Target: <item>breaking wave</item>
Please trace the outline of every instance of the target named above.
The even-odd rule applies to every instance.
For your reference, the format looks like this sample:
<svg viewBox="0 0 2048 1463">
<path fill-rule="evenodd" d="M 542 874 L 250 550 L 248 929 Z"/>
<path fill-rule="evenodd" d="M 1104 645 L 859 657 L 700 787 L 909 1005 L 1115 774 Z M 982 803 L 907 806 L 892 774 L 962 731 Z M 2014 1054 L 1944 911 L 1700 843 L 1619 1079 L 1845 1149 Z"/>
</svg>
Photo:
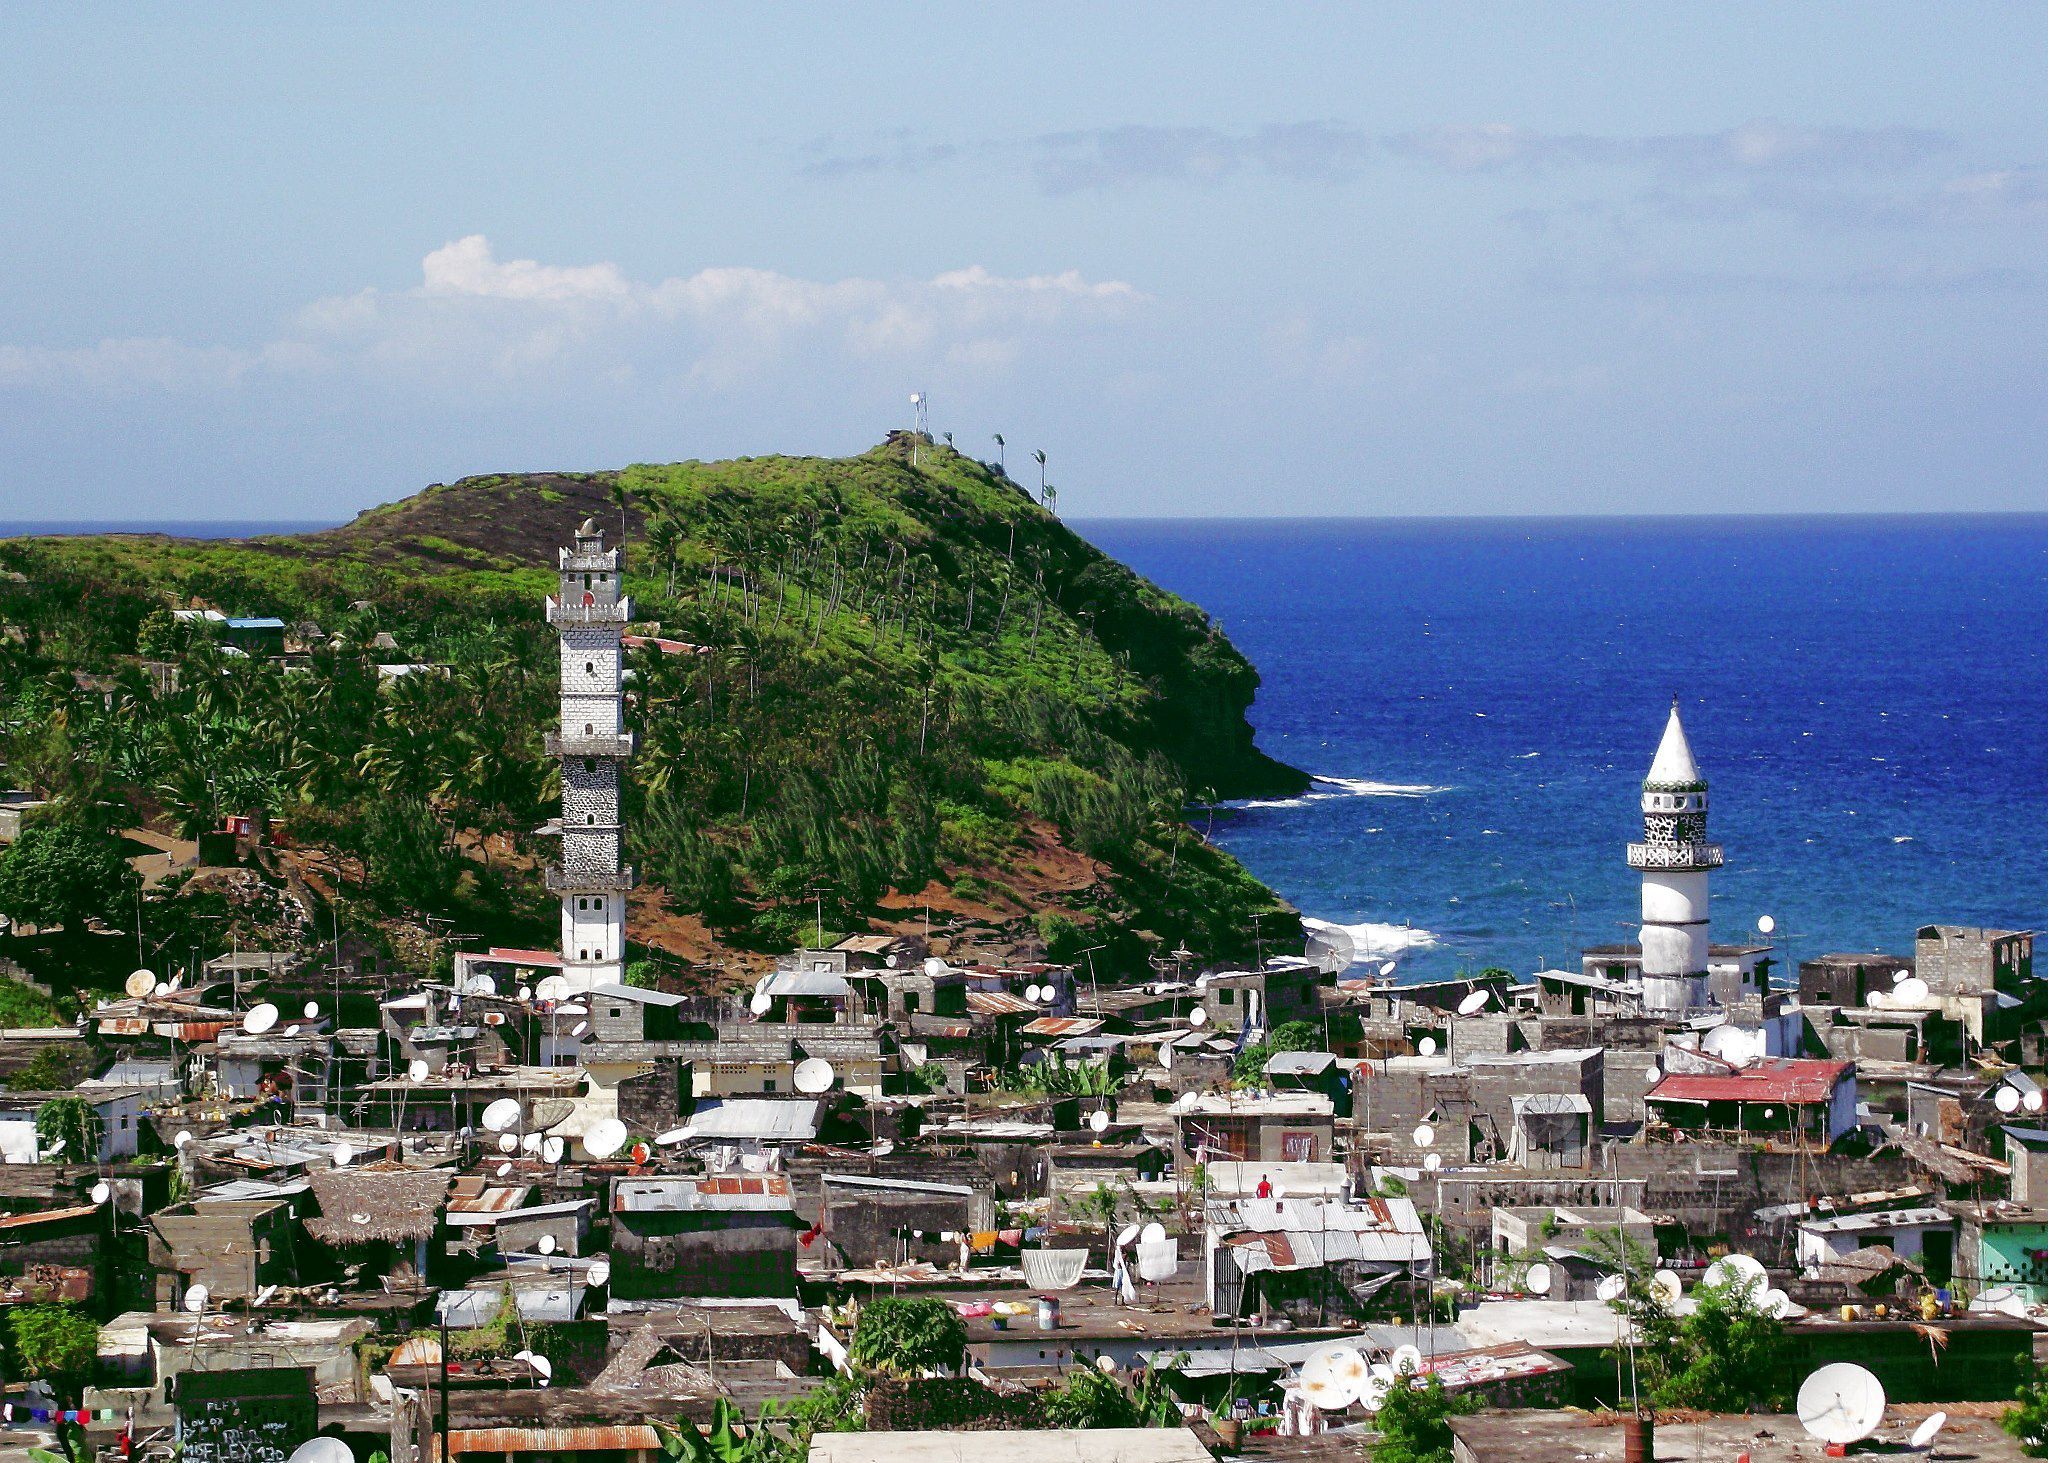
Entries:
<svg viewBox="0 0 2048 1463">
<path fill-rule="evenodd" d="M 1219 806 L 1236 809 L 1278 809 L 1297 808 L 1317 802 L 1356 797 L 1422 798 L 1451 791 L 1448 787 L 1424 784 L 1391 783 L 1364 779 L 1312 775 L 1310 790 L 1291 798 L 1238 800 L 1225 802 Z"/>
</svg>

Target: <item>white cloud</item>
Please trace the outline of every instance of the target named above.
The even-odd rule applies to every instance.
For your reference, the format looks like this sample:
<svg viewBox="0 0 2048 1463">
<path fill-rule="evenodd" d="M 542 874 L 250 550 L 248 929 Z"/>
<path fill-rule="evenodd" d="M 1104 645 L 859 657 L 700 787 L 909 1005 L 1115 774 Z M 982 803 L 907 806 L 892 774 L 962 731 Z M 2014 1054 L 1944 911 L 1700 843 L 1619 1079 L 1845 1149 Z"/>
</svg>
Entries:
<svg viewBox="0 0 2048 1463">
<path fill-rule="evenodd" d="M 1124 319 L 1148 298 L 1127 282 L 1089 279 L 1075 271 L 1004 277 L 976 264 L 921 280 L 807 279 L 760 268 L 723 266 L 653 281 L 633 280 L 614 262 L 567 266 L 497 257 L 486 236 L 471 234 L 425 255 L 419 285 L 404 289 L 365 288 L 316 300 L 296 311 L 285 334 L 254 348 L 191 345 L 170 339 L 109 341 L 79 350 L 0 345 L 0 386 L 59 385 L 180 391 L 231 386 L 256 373 L 343 373 L 408 385 L 427 383 L 487 390 L 491 382 L 624 379 L 651 374 L 709 387 L 730 385 L 787 360 L 811 366 L 893 359 L 937 359 L 972 370 L 1002 370 L 1057 335 Z"/>
</svg>

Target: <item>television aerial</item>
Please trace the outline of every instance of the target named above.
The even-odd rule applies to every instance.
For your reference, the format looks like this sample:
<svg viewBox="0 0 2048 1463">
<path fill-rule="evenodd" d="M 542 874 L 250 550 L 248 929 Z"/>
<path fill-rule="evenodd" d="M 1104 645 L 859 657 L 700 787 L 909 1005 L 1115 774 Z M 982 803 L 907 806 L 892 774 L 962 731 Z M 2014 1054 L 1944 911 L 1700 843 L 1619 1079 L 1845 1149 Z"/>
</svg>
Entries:
<svg viewBox="0 0 2048 1463">
<path fill-rule="evenodd" d="M 797 1064 L 793 1074 L 794 1085 L 799 1093 L 810 1095 L 822 1094 L 830 1089 L 836 1079 L 836 1073 L 831 1063 L 823 1058 L 811 1057 Z"/>
<path fill-rule="evenodd" d="M 280 1013 L 275 1005 L 265 1002 L 257 1005 L 249 1010 L 243 1017 L 242 1028 L 245 1033 L 252 1036 L 265 1034 L 276 1025 Z"/>
<path fill-rule="evenodd" d="M 629 1135 L 624 1123 L 616 1118 L 605 1118 L 596 1123 L 583 1136 L 583 1146 L 592 1157 L 599 1159 L 608 1158 L 617 1153 L 625 1144 Z"/>
<path fill-rule="evenodd" d="M 1887 1401 L 1881 1382 L 1868 1369 L 1854 1363 L 1840 1362 L 1826 1365 L 1811 1373 L 1800 1386 L 1795 1409 L 1803 1428 L 1812 1436 L 1828 1445 L 1847 1446 L 1870 1436 L 1881 1422 Z"/>
<path fill-rule="evenodd" d="M 1461 1000 L 1457 1009 L 1460 1015 L 1470 1016 L 1480 1011 L 1488 1004 L 1491 994 L 1489 990 L 1482 988 L 1471 991 Z"/>
<path fill-rule="evenodd" d="M 1553 1284 L 1553 1273 L 1550 1265 L 1545 1262 L 1537 1262 L 1529 1267 L 1524 1277 L 1522 1288 L 1531 1294 L 1540 1296 L 1548 1294 Z"/>
<path fill-rule="evenodd" d="M 129 997 L 137 999 L 145 998 L 156 992 L 158 985 L 158 979 L 154 973 L 146 969 L 138 969 L 128 976 L 124 984 L 124 990 Z"/>
<path fill-rule="evenodd" d="M 481 1119 L 483 1127 L 490 1132 L 505 1132 L 517 1124 L 521 1114 L 521 1104 L 517 1098 L 505 1097 L 491 1102 L 484 1111 Z"/>
</svg>

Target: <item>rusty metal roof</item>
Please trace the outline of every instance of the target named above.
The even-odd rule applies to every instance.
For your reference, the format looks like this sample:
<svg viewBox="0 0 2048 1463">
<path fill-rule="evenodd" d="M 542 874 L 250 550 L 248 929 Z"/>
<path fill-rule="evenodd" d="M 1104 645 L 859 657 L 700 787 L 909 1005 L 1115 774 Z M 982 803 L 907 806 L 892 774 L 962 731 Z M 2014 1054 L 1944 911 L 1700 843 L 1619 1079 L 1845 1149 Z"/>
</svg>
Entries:
<svg viewBox="0 0 2048 1463">
<path fill-rule="evenodd" d="M 0 1216 L 0 1229 L 16 1229 L 47 1223 L 72 1220 L 93 1215 L 96 1211 L 95 1206 L 89 1205 L 14 1215 Z"/>
<path fill-rule="evenodd" d="M 1853 1063 L 1820 1059 L 1772 1059 L 1726 1074 L 1681 1072 L 1668 1075 L 1647 1093 L 1645 1101 L 1714 1102 L 1778 1101 L 1789 1105 L 1829 1103 L 1836 1086 L 1853 1071 Z"/>
<path fill-rule="evenodd" d="M 1027 1034 L 1054 1037 L 1063 1037 L 1089 1035 L 1099 1032 L 1105 1023 L 1099 1018 L 1081 1017 L 1048 1017 L 1039 1018 L 1028 1023 L 1022 1029 Z"/>
<path fill-rule="evenodd" d="M 969 990 L 966 994 L 966 1003 L 970 1012 L 977 1015 L 998 1015 L 1035 1014 L 1039 1008 L 1031 1002 L 1006 993 Z"/>
<path fill-rule="evenodd" d="M 572 1453 L 586 1451 L 660 1450 L 661 1442 L 654 1428 L 645 1424 L 529 1427 L 505 1427 L 451 1430 L 449 1449 L 451 1454 Z M 440 1459 L 440 1444 L 436 1437 L 430 1457 Z"/>
</svg>

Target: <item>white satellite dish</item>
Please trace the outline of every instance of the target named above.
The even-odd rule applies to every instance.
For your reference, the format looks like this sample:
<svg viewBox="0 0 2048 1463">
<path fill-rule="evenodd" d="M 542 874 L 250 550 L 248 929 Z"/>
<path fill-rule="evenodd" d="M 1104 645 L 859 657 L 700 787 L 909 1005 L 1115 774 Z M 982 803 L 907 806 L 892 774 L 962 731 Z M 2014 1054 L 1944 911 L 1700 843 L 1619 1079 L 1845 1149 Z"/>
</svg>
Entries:
<svg viewBox="0 0 2048 1463">
<path fill-rule="evenodd" d="M 948 968 L 945 961 L 941 958 L 936 956 L 928 956 L 923 963 L 923 968 L 926 975 L 934 977 L 941 976 L 947 973 Z"/>
<path fill-rule="evenodd" d="M 542 1234 L 536 1243 L 536 1250 L 543 1255 L 552 1255 L 557 1247 L 555 1238 L 552 1234 Z"/>
<path fill-rule="evenodd" d="M 586 1021 L 579 1021 L 570 1034 L 573 1039 L 581 1039 L 590 1032 L 590 1024 Z"/>
<path fill-rule="evenodd" d="M 1746 1060 L 1749 1048 L 1747 1036 L 1740 1028 L 1724 1024 L 1710 1029 L 1701 1040 L 1701 1049 L 1708 1054 L 1739 1066 Z"/>
<path fill-rule="evenodd" d="M 260 1035 L 266 1033 L 276 1025 L 280 1013 L 275 1005 L 265 1002 L 250 1009 L 245 1015 L 242 1022 L 242 1030 L 249 1035 Z"/>
<path fill-rule="evenodd" d="M 1025 993 L 1026 999 L 1034 1003 L 1043 1003 L 1049 1001 L 1053 995 L 1050 987 L 1033 984 L 1028 986 Z"/>
<path fill-rule="evenodd" d="M 1773 916 L 1767 914 L 1757 917 L 1756 926 L 1761 934 L 1768 935 L 1773 933 L 1776 927 L 1776 922 Z"/>
<path fill-rule="evenodd" d="M 1765 1316 L 1778 1319 L 1784 1319 L 1790 1317 L 1795 1307 L 1786 1292 L 1779 1288 L 1773 1287 L 1764 1291 L 1757 1303 L 1759 1311 Z"/>
<path fill-rule="evenodd" d="M 345 1141 L 335 1143 L 331 1151 L 331 1155 L 334 1166 L 338 1168 L 350 1166 L 356 1156 L 354 1147 Z"/>
<path fill-rule="evenodd" d="M 1370 1413 L 1377 1413 L 1384 1406 L 1389 1390 L 1389 1383 L 1375 1373 L 1370 1375 L 1360 1389 L 1359 1402 Z"/>
<path fill-rule="evenodd" d="M 1347 1379 L 1347 1370 L 1338 1354 L 1343 1348 L 1332 1346 L 1314 1352 L 1303 1362 L 1299 1375 L 1299 1388 L 1302 1396 L 1321 1411 L 1341 1411 L 1358 1399 L 1357 1385 Z"/>
<path fill-rule="evenodd" d="M 129 997 L 138 999 L 145 998 L 155 993 L 159 981 L 154 973 L 146 969 L 137 969 L 124 982 L 124 990 Z"/>
<path fill-rule="evenodd" d="M 1104 1373 L 1113 1375 L 1118 1369 L 1118 1364 L 1114 1356 L 1104 1353 L 1096 1357 L 1096 1367 Z"/>
<path fill-rule="evenodd" d="M 896 1146 L 893 1140 L 882 1139 L 875 1142 L 871 1148 L 871 1154 L 876 1157 L 888 1156 L 894 1152 Z"/>
<path fill-rule="evenodd" d="M 1553 1285 L 1553 1273 L 1549 1264 L 1544 1262 L 1537 1262 L 1529 1267 L 1524 1277 L 1523 1288 L 1532 1295 L 1547 1295 Z"/>
<path fill-rule="evenodd" d="M 1423 1165 L 1426 1170 L 1433 1172 L 1437 1171 L 1441 1168 L 1443 1161 L 1441 1154 L 1432 1152 L 1425 1155 Z"/>
<path fill-rule="evenodd" d="M 507 1097 L 495 1100 L 488 1105 L 481 1116 L 482 1127 L 491 1132 L 505 1132 L 517 1124 L 521 1115 L 521 1103 L 517 1098 Z"/>
<path fill-rule="evenodd" d="M 608 1283 L 611 1273 L 611 1267 L 608 1259 L 600 1258 L 592 1262 L 586 1274 L 586 1284 L 595 1287 L 602 1287 Z"/>
<path fill-rule="evenodd" d="M 195 1314 L 202 1313 L 210 1296 L 209 1288 L 204 1283 L 197 1283 L 188 1288 L 183 1303 L 185 1311 Z"/>
<path fill-rule="evenodd" d="M 1019 1251 L 1020 1267 L 1027 1286 L 1035 1290 L 1064 1291 L 1079 1283 L 1086 1266 L 1088 1251 L 1084 1248 L 1062 1249 L 1035 1248 Z"/>
<path fill-rule="evenodd" d="M 409 1080 L 414 1083 L 426 1082 L 431 1070 L 428 1063 L 423 1059 L 416 1058 L 409 1063 L 407 1073 Z"/>
<path fill-rule="evenodd" d="M 1434 1037 L 1424 1036 L 1418 1043 L 1418 1053 L 1424 1057 L 1431 1057 L 1437 1052 L 1437 1043 Z"/>
<path fill-rule="evenodd" d="M 1429 1123 L 1418 1124 L 1411 1135 L 1414 1146 L 1427 1148 L 1435 1142 L 1435 1130 Z"/>
<path fill-rule="evenodd" d="M 495 1169 L 495 1175 L 500 1178 L 508 1177 L 513 1171 L 513 1165 L 509 1162 L 500 1162 Z"/>
<path fill-rule="evenodd" d="M 1654 1274 L 1650 1283 L 1651 1296 L 1667 1309 L 1677 1306 L 1683 1295 L 1682 1281 L 1676 1273 L 1668 1269 L 1659 1269 Z"/>
<path fill-rule="evenodd" d="M 1110 1116 L 1106 1109 L 1098 1109 L 1088 1118 L 1088 1125 L 1095 1133 L 1100 1134 L 1107 1131 L 1111 1121 Z"/>
<path fill-rule="evenodd" d="M 552 1373 L 552 1363 L 544 1356 L 537 1353 L 527 1352 L 524 1358 L 544 1383 L 551 1379 Z"/>
<path fill-rule="evenodd" d="M 1812 1436 L 1828 1444 L 1845 1446 L 1870 1436 L 1882 1420 L 1887 1398 L 1877 1377 L 1859 1364 L 1840 1362 L 1822 1366 L 1806 1378 L 1798 1391 L 1796 1411 L 1804 1429 Z"/>
<path fill-rule="evenodd" d="M 532 991 L 530 986 L 522 984 L 517 991 L 517 999 L 524 1004 L 532 999 Z"/>
<path fill-rule="evenodd" d="M 1378 972 L 1381 977 L 1391 977 L 1397 969 L 1397 962 L 1390 959 L 1381 964 Z"/>
<path fill-rule="evenodd" d="M 283 1034 L 285 1038 L 292 1038 L 298 1036 L 301 1029 L 299 1023 L 293 1023 L 284 1028 Z"/>
<path fill-rule="evenodd" d="M 656 1137 L 656 1144 L 663 1146 L 673 1146 L 687 1140 L 690 1135 L 690 1130 L 686 1127 L 666 1131 Z"/>
<path fill-rule="evenodd" d="M 259 1308 L 267 1303 L 275 1294 L 278 1288 L 275 1284 L 269 1284 L 261 1287 L 251 1302 L 252 1308 Z"/>
<path fill-rule="evenodd" d="M 1645 1081 L 1653 1086 L 1661 1080 L 1663 1074 L 1657 1064 L 1653 1063 L 1645 1069 Z"/>
<path fill-rule="evenodd" d="M 52 1156 L 59 1154 L 66 1148 L 66 1139 L 59 1138 L 51 1141 L 47 1148 L 47 1153 Z"/>
<path fill-rule="evenodd" d="M 1893 993 L 1895 999 L 1909 1005 L 1916 1005 L 1926 1001 L 1931 993 L 1927 982 L 1917 977 L 1909 977 L 1896 984 Z"/>
<path fill-rule="evenodd" d="M 497 1141 L 497 1145 L 500 1151 L 508 1154 L 516 1152 L 519 1148 L 520 1142 L 518 1135 L 507 1132 L 500 1135 Z"/>
<path fill-rule="evenodd" d="M 470 980 L 467 991 L 472 995 L 493 996 L 497 995 L 497 985 L 495 979 L 487 973 L 479 973 Z"/>
<path fill-rule="evenodd" d="M 96 1205 L 105 1203 L 111 1195 L 111 1187 L 107 1182 L 101 1181 L 94 1184 L 90 1192 L 91 1201 Z"/>
<path fill-rule="evenodd" d="M 320 1013 L 318 1002 L 309 1001 L 304 1004 L 302 1015 L 308 1020 L 317 1019 Z"/>
<path fill-rule="evenodd" d="M 794 1070 L 793 1079 L 797 1092 L 809 1095 L 821 1094 L 831 1089 L 836 1079 L 836 1073 L 832 1064 L 823 1058 L 811 1057 L 797 1064 Z"/>
<path fill-rule="evenodd" d="M 2048 1103 L 2048 1099 L 2040 1089 L 2034 1088 L 2023 1094 L 2022 1099 L 2022 1105 L 2028 1113 L 2040 1113 Z"/>
<path fill-rule="evenodd" d="M 1472 1015 L 1484 1008 L 1490 1000 L 1490 991 L 1484 988 L 1471 991 L 1461 1000 L 1457 1009 L 1460 1015 Z"/>
<path fill-rule="evenodd" d="M 625 1124 L 617 1118 L 606 1118 L 593 1125 L 583 1136 L 583 1147 L 593 1157 L 599 1159 L 607 1158 L 618 1152 L 624 1145 L 629 1135 Z"/>
<path fill-rule="evenodd" d="M 354 1463 L 354 1455 L 346 1442 L 339 1438 L 328 1436 L 316 1436 L 297 1447 L 288 1457 L 285 1463 Z"/>
<path fill-rule="evenodd" d="M 1198 1028 L 1206 1024 L 1209 1015 L 1204 1008 L 1198 1005 L 1191 1010 L 1188 1018 L 1191 1025 Z"/>
<path fill-rule="evenodd" d="M 1626 1293 L 1626 1283 L 1622 1276 L 1616 1275 L 1605 1275 L 1596 1283 L 1596 1297 L 1603 1302 L 1612 1302 L 1620 1299 Z"/>
<path fill-rule="evenodd" d="M 194 1141 L 193 1136 L 188 1130 L 179 1130 L 175 1136 L 174 1141 L 174 1147 L 181 1150 Z"/>
<path fill-rule="evenodd" d="M 541 1156 L 546 1163 L 559 1164 L 565 1155 L 566 1145 L 563 1139 L 557 1136 L 550 1136 L 545 1138 L 541 1146 Z"/>
<path fill-rule="evenodd" d="M 1914 1450 L 1925 1451 L 1930 1448 L 1935 1438 L 1942 1430 L 1948 1419 L 1946 1412 L 1937 1410 L 1922 1421 L 1911 1436 L 1910 1445 Z"/>
<path fill-rule="evenodd" d="M 2021 1100 L 2019 1092 L 2011 1086 L 2002 1084 L 1994 1092 L 1994 1103 L 1999 1112 L 2009 1114 L 2014 1112 L 2019 1108 Z"/>
<path fill-rule="evenodd" d="M 529 1154 L 538 1154 L 545 1143 L 545 1136 L 539 1132 L 531 1132 L 518 1139 L 518 1147 Z"/>
<path fill-rule="evenodd" d="M 772 1009 L 773 999 L 767 992 L 763 991 L 754 994 L 750 1000 L 749 1007 L 752 1012 L 757 1015 L 763 1015 Z"/>
<path fill-rule="evenodd" d="M 1422 1367 L 1423 1355 L 1419 1348 L 1408 1342 L 1396 1347 L 1389 1357 L 1389 1363 L 1396 1375 L 1419 1373 Z"/>
<path fill-rule="evenodd" d="M 1128 1246 L 1138 1241 L 1141 1233 L 1141 1226 L 1135 1223 L 1131 1223 L 1118 1233 L 1115 1243 L 1119 1247 Z"/>
</svg>

